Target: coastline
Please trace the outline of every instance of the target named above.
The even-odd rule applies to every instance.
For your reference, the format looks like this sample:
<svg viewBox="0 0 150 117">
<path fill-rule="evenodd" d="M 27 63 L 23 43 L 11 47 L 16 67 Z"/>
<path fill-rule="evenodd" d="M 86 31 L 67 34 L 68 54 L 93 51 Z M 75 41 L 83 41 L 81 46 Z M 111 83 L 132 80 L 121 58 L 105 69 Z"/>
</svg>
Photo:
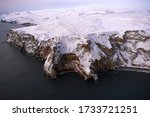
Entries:
<svg viewBox="0 0 150 117">
<path fill-rule="evenodd" d="M 121 70 L 126 71 L 130 71 L 139 72 L 150 73 L 150 69 L 149 69 L 145 67 L 140 67 L 140 68 L 132 66 L 132 67 L 119 66 L 116 70 L 119 71 L 123 71 Z"/>
<path fill-rule="evenodd" d="M 22 53 L 17 49 L 9 44 L 5 43 L 0 46 L 0 99 L 5 100 L 9 99 L 10 100 L 43 100 L 72 100 L 110 100 L 108 99 L 115 100 L 131 100 L 135 99 L 137 100 L 146 99 L 150 99 L 150 93 L 149 95 L 150 87 L 150 81 L 149 74 L 140 72 L 122 71 L 116 71 L 105 74 L 100 74 L 98 81 L 86 81 L 82 80 L 81 76 L 75 73 L 68 73 L 61 75 L 58 79 L 54 80 L 50 79 L 48 81 L 44 75 L 42 67 L 43 67 L 43 63 L 38 58 L 26 55 Z M 0 36 L 1 42 L 6 40 L 6 34 L 10 29 L 20 27 L 20 25 L 13 24 L 13 25 L 8 23 L 0 25 Z"/>
</svg>

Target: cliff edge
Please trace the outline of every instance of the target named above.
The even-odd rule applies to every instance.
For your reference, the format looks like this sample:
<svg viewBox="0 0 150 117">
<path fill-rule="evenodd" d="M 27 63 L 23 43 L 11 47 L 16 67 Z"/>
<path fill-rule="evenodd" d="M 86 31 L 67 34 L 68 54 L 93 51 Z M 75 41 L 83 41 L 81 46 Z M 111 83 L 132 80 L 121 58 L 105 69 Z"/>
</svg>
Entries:
<svg viewBox="0 0 150 117">
<path fill-rule="evenodd" d="M 44 66 L 44 70 L 46 74 L 52 78 L 56 78 L 60 74 L 71 71 L 79 73 L 85 80 L 91 78 L 98 79 L 98 71 L 106 71 L 113 70 L 119 67 L 140 68 L 150 70 L 150 21 L 149 23 L 150 13 L 147 11 L 119 11 L 103 10 L 96 8 L 74 7 L 76 8 L 58 9 L 50 9 L 38 11 L 33 11 L 17 12 L 6 14 L 0 15 L 0 21 L 5 22 L 16 23 L 28 26 L 28 27 L 19 28 L 10 30 L 7 36 L 7 42 L 11 43 L 16 46 L 24 50 L 28 53 L 32 55 L 38 56 L 45 61 Z"/>
</svg>

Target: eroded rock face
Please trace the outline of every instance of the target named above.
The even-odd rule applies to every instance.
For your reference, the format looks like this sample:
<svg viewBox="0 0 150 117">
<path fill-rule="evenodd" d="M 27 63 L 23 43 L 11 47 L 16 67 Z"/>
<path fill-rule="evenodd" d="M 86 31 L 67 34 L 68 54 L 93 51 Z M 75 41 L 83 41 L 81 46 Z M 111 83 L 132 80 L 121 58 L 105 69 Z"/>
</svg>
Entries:
<svg viewBox="0 0 150 117">
<path fill-rule="evenodd" d="M 105 32 L 98 34 L 90 34 L 86 36 L 80 37 L 71 37 L 67 36 L 54 38 L 39 42 L 35 37 L 29 34 L 19 33 L 16 31 L 11 30 L 8 34 L 7 42 L 11 43 L 14 45 L 23 49 L 28 53 L 33 55 L 37 55 L 45 61 L 44 66 L 44 70 L 49 77 L 53 78 L 57 78 L 57 76 L 63 73 L 68 72 L 76 72 L 80 74 L 85 79 L 93 78 L 96 79 L 98 78 L 97 73 L 100 71 L 106 71 L 113 70 L 117 67 L 121 66 L 126 67 L 130 67 L 145 68 L 150 69 L 150 36 L 144 31 L 127 31 L 122 35 L 120 35 L 116 32 Z"/>
<path fill-rule="evenodd" d="M 42 59 L 46 60 L 48 56 L 48 55 L 52 50 L 51 46 L 52 44 L 50 40 L 46 41 L 42 41 L 40 42 L 36 51 L 36 54 L 40 56 Z"/>
<path fill-rule="evenodd" d="M 119 45 L 120 46 L 118 53 L 118 55 L 117 55 L 122 63 L 122 64 L 119 65 L 121 66 L 134 67 L 145 68 L 143 67 L 148 68 L 149 68 L 150 56 L 150 36 L 146 35 L 145 36 L 146 32 L 144 31 L 126 31 L 124 36 L 123 37 L 124 41 L 125 40 L 123 44 Z"/>
<path fill-rule="evenodd" d="M 36 50 L 37 50 L 38 46 L 38 41 L 33 38 L 35 37 L 29 34 L 20 34 L 12 30 L 7 34 L 8 40 L 7 38 L 7 42 L 11 43 L 16 46 L 24 49 L 27 53 L 32 54 L 34 55 Z"/>
</svg>

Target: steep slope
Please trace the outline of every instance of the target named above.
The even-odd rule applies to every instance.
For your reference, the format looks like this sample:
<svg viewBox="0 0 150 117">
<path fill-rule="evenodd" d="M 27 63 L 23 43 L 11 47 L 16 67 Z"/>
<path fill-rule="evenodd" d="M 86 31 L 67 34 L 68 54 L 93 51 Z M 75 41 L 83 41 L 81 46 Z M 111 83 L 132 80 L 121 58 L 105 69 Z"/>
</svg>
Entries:
<svg viewBox="0 0 150 117">
<path fill-rule="evenodd" d="M 149 20 L 150 16 L 149 12 L 125 12 L 121 11 L 119 12 L 107 10 L 93 9 L 86 8 L 80 7 L 75 8 L 65 9 L 55 9 L 38 11 L 22 12 L 6 14 L 0 16 L 0 21 L 7 22 L 23 24 L 25 25 L 30 24 L 35 25 L 33 26 L 25 27 L 17 29 L 13 29 L 8 33 L 8 37 L 7 42 L 11 43 L 18 47 L 25 50 L 27 53 L 41 57 L 45 61 L 44 66 L 44 70 L 51 78 L 55 78 L 59 75 L 63 73 L 73 71 L 78 73 L 83 76 L 84 79 L 92 78 L 96 79 L 98 78 L 97 73 L 100 71 L 106 71 L 115 69 L 116 67 L 120 67 L 141 68 L 150 69 L 150 24 Z"/>
</svg>

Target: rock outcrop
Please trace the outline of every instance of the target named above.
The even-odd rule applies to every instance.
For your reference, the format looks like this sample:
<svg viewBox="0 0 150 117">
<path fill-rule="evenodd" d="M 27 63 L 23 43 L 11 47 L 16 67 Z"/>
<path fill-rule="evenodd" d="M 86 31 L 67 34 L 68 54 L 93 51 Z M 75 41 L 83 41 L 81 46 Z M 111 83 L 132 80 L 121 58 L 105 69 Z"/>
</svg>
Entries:
<svg viewBox="0 0 150 117">
<path fill-rule="evenodd" d="M 56 9 L 49 9 L 37 11 L 32 11 L 16 12 L 0 15 L 0 21 L 5 22 L 21 24 L 27 26 L 21 28 L 13 29 L 8 33 L 8 37 L 7 42 L 11 43 L 32 55 L 39 56 L 45 61 L 44 66 L 44 70 L 46 74 L 52 78 L 56 78 L 60 74 L 71 71 L 79 73 L 85 79 L 93 78 L 97 80 L 99 71 L 105 72 L 106 71 L 113 70 L 119 67 L 134 68 L 150 69 L 150 29 L 150 19 L 150 13 L 147 11 L 139 11 L 109 10 L 101 9 L 99 6 L 97 7 L 91 5 L 89 6 L 82 6 L 70 8 Z"/>
<path fill-rule="evenodd" d="M 48 39 L 45 41 L 40 41 L 36 40 L 34 36 L 30 34 L 26 34 L 18 32 L 12 29 L 8 34 L 7 42 L 11 43 L 19 48 L 24 49 L 27 53 L 41 57 L 45 61 L 44 66 L 44 70 L 46 74 L 52 78 L 57 78 L 57 76 L 63 73 L 69 72 L 71 71 L 79 73 L 85 80 L 91 78 L 97 79 L 98 77 L 97 75 L 99 71 L 106 71 L 113 70 L 117 67 L 130 67 L 143 68 L 150 69 L 150 35 L 148 35 L 147 31 L 140 30 L 126 31 L 121 35 L 116 32 L 105 32 L 98 34 L 90 34 L 86 36 L 71 37 L 69 36 L 59 37 Z"/>
<path fill-rule="evenodd" d="M 126 31 L 124 35 L 123 36 L 123 40 L 120 42 L 118 43 L 117 41 L 117 45 L 118 49 L 116 51 L 116 56 L 114 57 L 118 57 L 118 58 L 120 62 L 119 66 L 132 67 L 145 68 L 149 68 L 150 66 L 149 67 L 150 57 L 150 36 L 146 31 L 140 30 L 142 31 L 136 30 L 132 31 Z"/>
</svg>

